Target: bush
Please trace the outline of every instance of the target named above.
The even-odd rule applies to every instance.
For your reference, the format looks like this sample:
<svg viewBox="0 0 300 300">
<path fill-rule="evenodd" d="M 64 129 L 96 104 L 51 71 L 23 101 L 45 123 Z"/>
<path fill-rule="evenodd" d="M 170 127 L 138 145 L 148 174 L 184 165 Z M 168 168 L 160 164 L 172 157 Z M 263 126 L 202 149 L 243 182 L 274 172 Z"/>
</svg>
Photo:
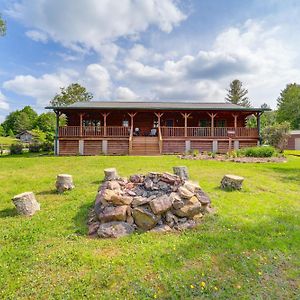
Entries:
<svg viewBox="0 0 300 300">
<path fill-rule="evenodd" d="M 10 153 L 13 154 L 22 154 L 23 150 L 23 144 L 19 142 L 15 143 L 14 143 L 10 145 Z"/>
<path fill-rule="evenodd" d="M 241 152 L 239 153 L 247 157 L 270 157 L 274 156 L 276 152 L 274 147 L 270 146 L 262 146 L 260 147 L 256 147 L 246 148 L 242 150 L 238 151 Z"/>
<path fill-rule="evenodd" d="M 44 142 L 42 145 L 42 151 L 49 152 L 53 151 L 54 147 L 54 144 L 51 142 Z"/>
<path fill-rule="evenodd" d="M 290 135 L 289 133 L 290 129 L 290 124 L 287 122 L 283 122 L 283 123 L 270 126 L 266 127 L 262 132 L 262 135 L 264 142 L 278 149 L 282 152 L 287 145 L 287 142 Z"/>
<path fill-rule="evenodd" d="M 37 142 L 36 142 L 29 144 L 29 152 L 36 153 L 40 152 L 42 148 L 42 144 Z"/>
</svg>

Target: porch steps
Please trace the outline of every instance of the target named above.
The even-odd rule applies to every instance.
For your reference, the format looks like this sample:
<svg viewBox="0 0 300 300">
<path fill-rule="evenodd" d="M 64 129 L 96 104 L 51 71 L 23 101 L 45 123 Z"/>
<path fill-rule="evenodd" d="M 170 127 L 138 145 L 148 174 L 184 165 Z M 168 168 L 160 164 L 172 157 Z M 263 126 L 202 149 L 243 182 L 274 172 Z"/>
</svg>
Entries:
<svg viewBox="0 0 300 300">
<path fill-rule="evenodd" d="M 132 142 L 132 150 L 131 155 L 159 155 L 159 142 L 158 137 L 150 137 L 138 136 L 134 136 Z"/>
</svg>

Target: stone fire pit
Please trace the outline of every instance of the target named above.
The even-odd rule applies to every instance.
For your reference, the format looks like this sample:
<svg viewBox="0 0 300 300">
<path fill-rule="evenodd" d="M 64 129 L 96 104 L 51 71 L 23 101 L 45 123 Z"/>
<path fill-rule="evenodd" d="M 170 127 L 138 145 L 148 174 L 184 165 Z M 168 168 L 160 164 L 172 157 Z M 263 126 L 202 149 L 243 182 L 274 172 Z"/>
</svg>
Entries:
<svg viewBox="0 0 300 300">
<path fill-rule="evenodd" d="M 145 175 L 135 174 L 129 178 L 111 177 L 114 179 L 106 180 L 100 187 L 96 197 L 94 209 L 90 213 L 88 222 L 89 228 L 89 235 L 96 236 L 103 238 L 120 237 L 132 233 L 137 230 L 142 231 L 161 231 L 182 230 L 195 227 L 201 219 L 203 215 L 212 211 L 210 198 L 202 190 L 199 186 L 176 175 L 169 173 L 161 173 L 151 172 Z"/>
</svg>

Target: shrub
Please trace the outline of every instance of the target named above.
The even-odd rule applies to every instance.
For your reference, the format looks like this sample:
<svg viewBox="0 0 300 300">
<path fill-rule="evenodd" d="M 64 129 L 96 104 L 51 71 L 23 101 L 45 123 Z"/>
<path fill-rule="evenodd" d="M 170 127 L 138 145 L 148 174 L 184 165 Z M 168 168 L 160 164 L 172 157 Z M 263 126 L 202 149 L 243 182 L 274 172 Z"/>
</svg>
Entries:
<svg viewBox="0 0 300 300">
<path fill-rule="evenodd" d="M 192 155 L 195 157 L 199 155 L 199 150 L 197 149 L 193 149 L 192 151 Z"/>
<path fill-rule="evenodd" d="M 246 148 L 241 151 L 244 155 L 244 156 L 249 157 L 272 157 L 276 152 L 274 148 L 275 147 L 269 146 L 263 146 L 259 147 L 256 147 Z"/>
<path fill-rule="evenodd" d="M 10 153 L 13 154 L 22 154 L 23 150 L 23 144 L 19 142 L 15 143 L 14 143 L 10 145 Z"/>
<path fill-rule="evenodd" d="M 283 122 L 283 123 L 270 126 L 266 127 L 262 132 L 262 135 L 264 142 L 278 149 L 282 152 L 286 146 L 287 144 L 288 139 L 290 135 L 289 133 L 290 129 L 290 124 L 287 122 Z"/>
<path fill-rule="evenodd" d="M 53 143 L 48 141 L 49 142 L 44 142 L 42 145 L 42 151 L 49 152 L 53 151 L 54 147 L 54 144 Z"/>
<path fill-rule="evenodd" d="M 29 152 L 37 153 L 41 151 L 42 147 L 42 144 L 37 142 L 33 142 L 35 143 L 31 143 L 29 146 Z"/>
</svg>

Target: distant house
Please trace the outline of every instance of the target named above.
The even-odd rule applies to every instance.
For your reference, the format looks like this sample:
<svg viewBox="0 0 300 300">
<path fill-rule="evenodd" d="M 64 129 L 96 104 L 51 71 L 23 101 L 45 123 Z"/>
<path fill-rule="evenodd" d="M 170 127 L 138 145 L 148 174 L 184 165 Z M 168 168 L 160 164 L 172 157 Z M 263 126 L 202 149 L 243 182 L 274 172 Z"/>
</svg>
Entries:
<svg viewBox="0 0 300 300">
<path fill-rule="evenodd" d="M 288 142 L 287 149 L 292 150 L 300 150 L 300 130 L 292 130 L 290 133 L 290 138 L 289 136 Z"/>
<path fill-rule="evenodd" d="M 20 133 L 16 135 L 16 138 L 20 140 L 21 142 L 26 143 L 31 143 L 33 140 L 35 136 L 31 131 L 25 130 Z"/>
</svg>

